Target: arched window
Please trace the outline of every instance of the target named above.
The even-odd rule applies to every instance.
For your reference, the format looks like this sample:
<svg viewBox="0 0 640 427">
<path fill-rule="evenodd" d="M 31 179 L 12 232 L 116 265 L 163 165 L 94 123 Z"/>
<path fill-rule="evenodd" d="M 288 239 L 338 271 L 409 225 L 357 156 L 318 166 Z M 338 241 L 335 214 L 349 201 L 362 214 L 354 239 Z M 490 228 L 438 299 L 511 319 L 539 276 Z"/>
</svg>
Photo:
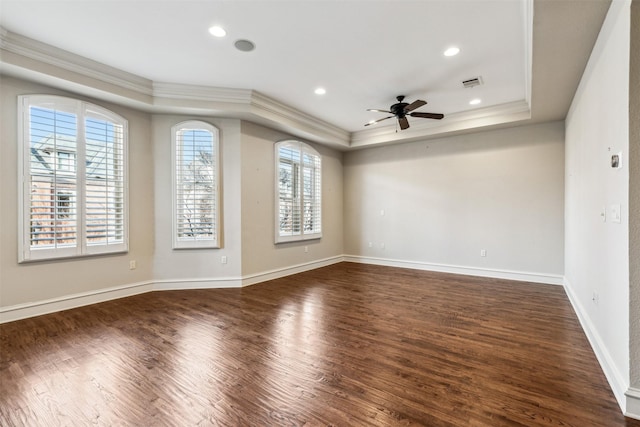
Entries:
<svg viewBox="0 0 640 427">
<path fill-rule="evenodd" d="M 321 181 L 322 183 L 321 156 L 317 151 L 307 144 L 297 141 L 283 141 L 275 144 L 276 174 L 276 213 L 275 242 L 279 243 L 299 240 L 316 239 L 322 236 L 321 218 L 322 206 Z"/>
<path fill-rule="evenodd" d="M 200 121 L 186 121 L 172 127 L 173 213 L 173 245 L 174 249 L 193 248 L 220 248 L 219 235 L 220 220 L 219 197 L 219 152 L 218 129 L 207 123 Z"/>
<path fill-rule="evenodd" d="M 128 251 L 127 148 L 127 121 L 115 113 L 93 104 L 69 98 L 45 95 L 19 96 L 19 140 L 21 159 L 19 166 L 22 183 L 19 193 L 20 242 L 19 262 Z"/>
</svg>

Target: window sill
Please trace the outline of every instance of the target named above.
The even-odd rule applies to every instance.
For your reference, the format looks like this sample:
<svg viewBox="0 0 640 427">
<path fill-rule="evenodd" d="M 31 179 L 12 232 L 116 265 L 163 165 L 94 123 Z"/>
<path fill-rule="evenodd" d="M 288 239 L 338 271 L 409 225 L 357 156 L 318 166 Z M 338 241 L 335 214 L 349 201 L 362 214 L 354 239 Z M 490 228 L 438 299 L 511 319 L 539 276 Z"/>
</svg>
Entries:
<svg viewBox="0 0 640 427">
<path fill-rule="evenodd" d="M 318 240 L 322 238 L 322 233 L 316 233 L 308 235 L 285 236 L 280 236 L 276 237 L 275 245 L 286 243 L 314 240 Z"/>
</svg>

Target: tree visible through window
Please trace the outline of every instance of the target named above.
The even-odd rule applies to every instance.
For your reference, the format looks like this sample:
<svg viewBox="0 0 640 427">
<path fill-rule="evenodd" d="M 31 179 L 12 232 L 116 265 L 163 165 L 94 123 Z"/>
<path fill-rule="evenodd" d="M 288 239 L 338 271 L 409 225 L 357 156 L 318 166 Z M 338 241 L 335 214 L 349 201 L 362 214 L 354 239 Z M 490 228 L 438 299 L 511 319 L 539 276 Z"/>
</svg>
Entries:
<svg viewBox="0 0 640 427">
<path fill-rule="evenodd" d="M 182 122 L 172 128 L 173 139 L 174 215 L 174 248 L 219 247 L 218 158 L 218 132 L 216 128 L 207 123 L 196 121 Z"/>
<path fill-rule="evenodd" d="M 276 232 L 276 243 L 298 240 L 321 238 L 321 157 L 318 152 L 306 144 L 296 141 L 284 141 L 276 144 L 277 195 L 276 210 L 277 223 Z"/>
</svg>

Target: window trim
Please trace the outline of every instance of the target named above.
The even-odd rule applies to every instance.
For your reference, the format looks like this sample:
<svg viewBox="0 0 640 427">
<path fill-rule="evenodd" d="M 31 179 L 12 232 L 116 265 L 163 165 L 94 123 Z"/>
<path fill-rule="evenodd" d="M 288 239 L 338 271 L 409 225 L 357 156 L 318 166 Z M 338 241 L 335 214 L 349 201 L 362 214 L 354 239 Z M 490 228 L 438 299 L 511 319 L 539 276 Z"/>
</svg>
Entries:
<svg viewBox="0 0 640 427">
<path fill-rule="evenodd" d="M 284 140 L 274 144 L 274 163 L 275 167 L 274 180 L 274 192 L 275 196 L 274 217 L 274 237 L 275 244 L 300 241 L 315 240 L 322 238 L 322 220 L 323 216 L 322 211 L 323 202 L 322 189 L 322 156 L 318 151 L 308 144 L 297 140 Z M 303 224 L 303 214 L 304 196 L 303 185 L 299 183 L 299 188 L 298 196 L 300 199 L 301 213 L 301 226 L 298 234 L 288 235 L 280 235 L 280 193 L 279 189 L 280 147 L 291 147 L 300 152 L 302 165 L 302 156 L 306 153 L 317 157 L 320 162 L 319 168 L 320 174 L 320 195 L 319 199 L 320 221 L 320 232 L 308 233 L 305 234 Z M 302 182 L 302 172 L 301 171 L 297 181 Z M 314 191 L 318 189 L 314 188 Z"/>
<path fill-rule="evenodd" d="M 220 193 L 220 172 L 221 168 L 220 155 L 220 132 L 218 128 L 207 122 L 198 120 L 187 120 L 176 124 L 171 127 L 171 169 L 172 191 L 172 249 L 218 249 L 222 247 L 221 230 L 221 226 L 222 220 L 221 216 Z M 177 206 L 178 202 L 177 191 L 177 134 L 183 130 L 205 130 L 211 132 L 213 137 L 212 146 L 212 150 L 214 158 L 214 193 L 212 199 L 215 206 L 214 214 L 215 222 L 213 225 L 214 237 L 211 239 L 189 240 L 182 240 L 178 238 L 178 221 Z"/>
<path fill-rule="evenodd" d="M 129 202 L 128 121 L 118 114 L 96 104 L 72 98 L 60 96 L 35 94 L 35 95 L 18 95 L 18 154 L 18 262 L 21 263 L 122 253 L 129 252 Z M 31 169 L 30 114 L 31 106 L 45 108 L 45 104 L 50 104 L 52 109 L 73 114 L 77 117 L 77 146 L 75 156 L 76 165 L 75 172 L 63 171 L 63 176 L 74 176 L 76 183 L 76 194 L 71 197 L 75 200 L 76 230 L 76 245 L 67 247 L 39 248 L 31 248 L 31 223 L 30 219 Z M 87 191 L 86 186 L 86 140 L 85 119 L 101 116 L 122 126 L 122 205 L 122 243 L 91 244 L 87 241 L 86 220 Z M 56 215 L 57 195 L 54 192 L 52 201 Z M 57 152 L 53 161 L 58 161 Z"/>
</svg>

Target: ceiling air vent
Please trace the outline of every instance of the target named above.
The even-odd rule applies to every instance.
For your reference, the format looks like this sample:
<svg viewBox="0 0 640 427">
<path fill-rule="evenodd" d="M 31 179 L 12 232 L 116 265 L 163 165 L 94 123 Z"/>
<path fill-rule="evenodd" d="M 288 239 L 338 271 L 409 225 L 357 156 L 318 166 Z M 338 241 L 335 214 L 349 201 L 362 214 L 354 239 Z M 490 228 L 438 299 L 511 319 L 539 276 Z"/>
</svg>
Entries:
<svg viewBox="0 0 640 427">
<path fill-rule="evenodd" d="M 484 84 L 483 83 L 482 78 L 483 77 L 480 76 L 472 78 L 471 79 L 463 80 L 462 83 L 465 88 L 470 88 Z"/>
</svg>

